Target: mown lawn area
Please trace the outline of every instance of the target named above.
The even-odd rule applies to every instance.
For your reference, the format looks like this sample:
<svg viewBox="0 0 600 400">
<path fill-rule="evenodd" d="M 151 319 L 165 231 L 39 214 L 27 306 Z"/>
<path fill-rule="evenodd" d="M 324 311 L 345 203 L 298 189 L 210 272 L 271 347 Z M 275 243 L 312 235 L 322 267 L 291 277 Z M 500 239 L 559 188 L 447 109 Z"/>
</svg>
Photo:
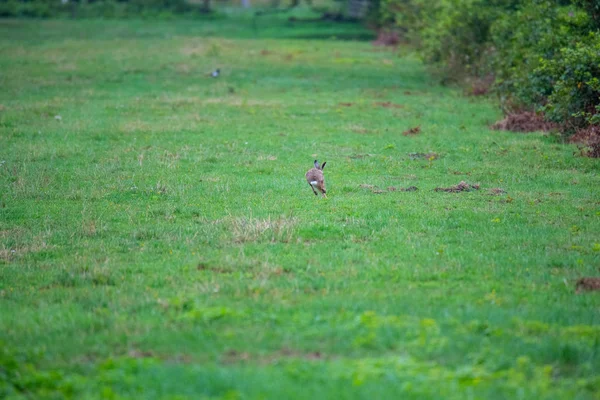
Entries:
<svg viewBox="0 0 600 400">
<path fill-rule="evenodd" d="M 489 125 L 502 117 L 494 101 L 464 96 L 460 90 L 440 86 L 408 48 L 390 49 L 371 46 L 371 33 L 356 25 L 289 22 L 283 17 L 264 16 L 258 23 L 240 16 L 231 19 L 154 21 L 0 21 L 0 398 L 208 399 L 600 399 L 600 294 L 575 294 L 575 281 L 582 276 L 600 276 L 600 165 L 550 134 L 491 131 Z M 326 163 L 327 200 L 314 196 L 303 176 L 315 159 Z M 465 180 L 471 190 L 456 193 L 433 190 L 455 186 Z M 215 67 L 222 70 L 219 79 L 207 76 Z"/>
</svg>

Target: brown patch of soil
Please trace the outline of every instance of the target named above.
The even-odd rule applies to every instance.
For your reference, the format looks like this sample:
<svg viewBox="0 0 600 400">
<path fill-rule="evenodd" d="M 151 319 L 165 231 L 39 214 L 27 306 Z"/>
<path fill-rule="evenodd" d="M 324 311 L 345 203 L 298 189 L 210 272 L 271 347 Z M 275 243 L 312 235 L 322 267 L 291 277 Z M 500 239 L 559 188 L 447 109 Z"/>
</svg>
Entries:
<svg viewBox="0 0 600 400">
<path fill-rule="evenodd" d="M 264 49 L 262 50 L 261 50 L 260 54 L 264 56 L 272 54 L 272 52 L 268 50 Z"/>
<path fill-rule="evenodd" d="M 361 188 L 370 190 L 372 193 L 377 194 L 382 194 L 386 192 L 393 192 L 397 191 L 404 192 L 408 192 L 417 191 L 418 189 L 417 187 L 413 186 L 408 187 L 404 188 L 398 188 L 393 186 L 389 186 L 386 190 L 383 190 L 377 186 L 368 184 L 360 184 L 359 187 Z"/>
<path fill-rule="evenodd" d="M 579 279 L 576 284 L 576 293 L 580 293 L 584 291 L 600 291 L 600 278 L 596 277 L 585 277 Z"/>
<path fill-rule="evenodd" d="M 361 188 L 370 190 L 372 193 L 376 194 L 380 194 L 385 193 L 385 191 L 380 189 L 378 186 L 367 184 L 360 184 L 359 187 Z"/>
<path fill-rule="evenodd" d="M 419 189 L 415 186 L 409 186 L 411 187 L 403 188 L 399 189 L 400 191 L 405 192 L 411 192 L 416 191 Z"/>
<path fill-rule="evenodd" d="M 478 190 L 480 189 L 480 185 L 476 184 L 467 184 L 466 182 L 462 181 L 457 185 L 445 188 L 438 187 L 433 190 L 437 192 L 439 191 L 455 193 L 474 190 Z"/>
<path fill-rule="evenodd" d="M 421 129 L 420 126 L 416 126 L 407 130 L 402 133 L 405 136 L 412 136 L 421 133 Z"/>
<path fill-rule="evenodd" d="M 489 194 L 494 195 L 500 195 L 508 193 L 503 189 L 501 188 L 493 188 L 489 190 Z"/>
<path fill-rule="evenodd" d="M 402 105 L 393 103 L 389 101 L 385 101 L 387 102 L 379 102 L 373 103 L 377 106 L 387 108 L 399 108 L 397 109 L 404 108 L 404 106 Z"/>
<path fill-rule="evenodd" d="M 570 143 L 575 143 L 580 145 L 580 151 L 581 155 L 588 157 L 595 158 L 600 158 L 600 126 L 590 126 L 583 129 L 578 130 L 569 140 Z"/>
<path fill-rule="evenodd" d="M 371 43 L 375 46 L 397 46 L 400 42 L 399 32 L 394 31 L 390 31 L 382 30 L 378 32 L 378 36 L 376 40 Z"/>
<path fill-rule="evenodd" d="M 284 348 L 277 353 L 280 357 L 293 358 L 297 358 L 309 360 L 318 360 L 323 359 L 322 353 L 318 351 L 306 353 L 303 353 L 286 348 Z"/>
<path fill-rule="evenodd" d="M 432 153 L 408 153 L 409 157 L 414 160 L 417 159 L 421 159 L 434 160 L 440 158 L 439 154 L 434 152 L 430 152 Z"/>
<path fill-rule="evenodd" d="M 353 106 L 353 103 L 347 102 L 341 102 L 337 104 L 339 105 L 337 106 L 349 107 Z"/>
<path fill-rule="evenodd" d="M 450 170 L 448 171 L 454 175 L 465 175 L 470 176 L 471 174 L 471 172 L 464 172 L 456 170 Z"/>
<path fill-rule="evenodd" d="M 554 123 L 549 122 L 544 119 L 543 115 L 533 112 L 524 111 L 526 112 L 518 112 L 509 114 L 502 120 L 497 122 L 491 126 L 492 129 L 497 130 L 504 130 L 516 132 L 529 132 L 544 131 L 544 132 L 556 129 L 557 125 Z"/>
<path fill-rule="evenodd" d="M 417 191 L 418 189 L 416 186 L 412 186 L 404 188 L 398 188 L 392 186 L 388 187 L 388 191 L 394 192 L 392 191 L 410 192 Z"/>
</svg>

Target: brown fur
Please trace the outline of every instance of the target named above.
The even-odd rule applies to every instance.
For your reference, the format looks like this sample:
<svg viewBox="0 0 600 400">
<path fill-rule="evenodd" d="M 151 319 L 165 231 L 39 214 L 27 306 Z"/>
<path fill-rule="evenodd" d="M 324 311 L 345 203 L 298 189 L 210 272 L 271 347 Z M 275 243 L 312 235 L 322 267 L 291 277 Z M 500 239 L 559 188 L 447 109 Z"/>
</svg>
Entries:
<svg viewBox="0 0 600 400">
<path fill-rule="evenodd" d="M 315 166 L 307 172 L 305 176 L 308 183 L 315 195 L 318 195 L 317 191 L 315 191 L 315 187 L 324 197 L 328 197 L 326 195 L 326 189 L 325 185 L 324 176 L 322 169 L 324 167 L 325 163 L 321 166 L 319 166 L 317 160 L 315 160 Z M 316 181 L 317 183 L 313 188 L 312 181 Z"/>
<path fill-rule="evenodd" d="M 589 277 L 585 277 L 578 280 L 576 284 L 576 293 L 580 293 L 584 291 L 600 291 L 600 278 Z"/>
</svg>

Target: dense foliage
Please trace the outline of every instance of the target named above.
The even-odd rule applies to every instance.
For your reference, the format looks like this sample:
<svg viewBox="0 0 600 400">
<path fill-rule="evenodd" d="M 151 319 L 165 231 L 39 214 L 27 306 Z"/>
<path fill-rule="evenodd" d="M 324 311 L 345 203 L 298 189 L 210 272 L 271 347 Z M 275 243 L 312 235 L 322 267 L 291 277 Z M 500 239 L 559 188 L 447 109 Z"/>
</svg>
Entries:
<svg viewBox="0 0 600 400">
<path fill-rule="evenodd" d="M 598 32 L 600 25 L 600 2 L 593 0 L 402 0 L 381 0 L 378 11 L 373 14 L 381 26 L 394 26 L 419 48 L 424 59 L 441 73 L 444 80 L 457 81 L 470 77 L 495 76 L 495 88 L 507 110 L 532 109 L 545 112 L 547 119 L 560 123 L 568 131 L 599 123 L 600 36 Z"/>
<path fill-rule="evenodd" d="M 131 16 L 154 16 L 180 14 L 209 11 L 210 1 L 206 0 L 197 4 L 192 4 L 184 0 L 1 0 L 0 5 L 0 17 L 32 17 L 37 18 L 60 17 L 94 17 L 117 18 Z"/>
</svg>

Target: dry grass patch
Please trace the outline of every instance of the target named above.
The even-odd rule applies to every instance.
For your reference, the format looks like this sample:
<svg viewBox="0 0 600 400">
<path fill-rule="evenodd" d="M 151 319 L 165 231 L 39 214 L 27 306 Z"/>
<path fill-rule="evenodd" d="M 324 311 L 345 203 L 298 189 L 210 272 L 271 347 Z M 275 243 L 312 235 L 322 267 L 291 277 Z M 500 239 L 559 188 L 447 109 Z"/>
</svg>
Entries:
<svg viewBox="0 0 600 400">
<path fill-rule="evenodd" d="M 421 129 L 420 126 L 416 126 L 407 130 L 402 133 L 405 136 L 413 136 L 421 133 Z"/>
<path fill-rule="evenodd" d="M 508 193 L 505 190 L 501 188 L 492 188 L 489 190 L 489 194 L 492 195 L 500 195 Z"/>
<path fill-rule="evenodd" d="M 19 238 L 23 237 L 26 232 L 27 231 L 23 228 L 19 227 L 15 227 L 15 228 L 8 229 L 4 229 L 0 230 L 0 239 L 13 238 Z"/>
<path fill-rule="evenodd" d="M 469 184 L 464 181 L 461 181 L 460 183 L 454 186 L 444 188 L 442 187 L 435 188 L 434 191 L 438 192 L 438 191 L 454 193 L 463 192 L 468 192 L 474 190 L 479 190 L 481 185 L 477 184 Z"/>
<path fill-rule="evenodd" d="M 192 71 L 192 67 L 189 64 L 185 63 L 179 63 L 174 66 L 174 70 L 179 73 L 184 74 L 188 74 Z"/>
<path fill-rule="evenodd" d="M 365 128 L 364 126 L 355 124 L 350 124 L 348 127 L 348 129 L 355 133 L 362 134 L 367 134 L 374 133 L 376 132 L 371 129 Z"/>
<path fill-rule="evenodd" d="M 234 242 L 239 243 L 255 242 L 259 241 L 278 242 L 282 242 L 286 243 L 290 242 L 296 230 L 296 226 L 298 222 L 297 218 L 293 217 L 283 217 L 273 218 L 269 216 L 265 219 L 254 218 L 250 217 L 231 217 L 225 220 L 228 225 L 233 238 Z"/>
<path fill-rule="evenodd" d="M 404 106 L 400 104 L 396 104 L 389 101 L 384 101 L 386 102 L 375 102 L 374 105 L 379 107 L 388 108 L 398 108 L 396 109 L 404 108 Z"/>
<path fill-rule="evenodd" d="M 201 56 L 204 54 L 205 50 L 205 46 L 202 45 L 198 43 L 193 43 L 191 44 L 187 44 L 182 47 L 181 52 L 184 55 L 188 57 L 196 57 Z"/>
<path fill-rule="evenodd" d="M 577 143 L 580 147 L 580 151 L 581 155 L 588 157 L 595 158 L 600 158 L 600 126 L 590 126 L 590 127 L 578 130 L 573 136 L 569 139 L 570 143 Z"/>
<path fill-rule="evenodd" d="M 229 350 L 224 353 L 221 358 L 221 363 L 226 365 L 244 363 L 256 363 L 260 365 L 270 365 L 277 364 L 285 360 L 294 359 L 292 360 L 316 361 L 320 361 L 326 358 L 324 354 L 319 351 L 307 352 L 298 351 L 287 348 L 284 348 L 276 352 L 267 354 L 252 354 L 248 352 L 242 352 L 234 350 Z"/>
<path fill-rule="evenodd" d="M 18 258 L 21 258 L 31 254 L 34 254 L 44 250 L 49 249 L 55 247 L 49 245 L 44 241 L 36 241 L 34 238 L 34 243 L 28 246 L 22 246 L 8 247 L 4 245 L 0 245 L 0 262 L 8 263 Z"/>
<path fill-rule="evenodd" d="M 277 156 L 271 155 L 261 155 L 258 157 L 258 161 L 263 161 L 267 160 L 269 161 L 273 161 L 277 160 Z"/>
<path fill-rule="evenodd" d="M 502 120 L 495 123 L 491 128 L 495 130 L 505 130 L 515 132 L 529 132 L 544 131 L 544 132 L 553 130 L 557 128 L 556 124 L 546 121 L 541 113 L 530 112 L 518 112 L 509 114 Z"/>
</svg>

